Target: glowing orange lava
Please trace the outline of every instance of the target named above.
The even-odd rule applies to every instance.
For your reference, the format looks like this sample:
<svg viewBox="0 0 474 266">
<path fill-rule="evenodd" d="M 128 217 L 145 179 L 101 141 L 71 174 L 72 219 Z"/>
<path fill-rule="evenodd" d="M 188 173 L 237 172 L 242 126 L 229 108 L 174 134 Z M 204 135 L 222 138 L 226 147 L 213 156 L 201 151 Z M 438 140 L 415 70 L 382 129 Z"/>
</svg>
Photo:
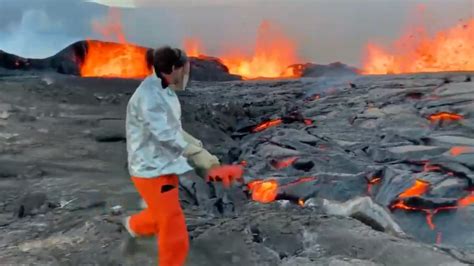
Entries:
<svg viewBox="0 0 474 266">
<path fill-rule="evenodd" d="M 219 57 L 223 63 L 227 66 L 231 74 L 239 75 L 246 79 L 259 78 L 298 77 L 302 66 L 289 68 L 289 66 L 294 64 L 299 61 L 296 51 L 296 43 L 288 37 L 277 25 L 268 21 L 263 21 L 260 25 L 257 34 L 256 42 L 253 55 L 249 56 L 244 55 L 239 51 L 233 48 L 228 47 Z M 202 43 L 197 39 L 187 40 L 184 45 L 188 54 L 199 55 L 199 51 L 203 48 L 198 44 Z"/>
<path fill-rule="evenodd" d="M 433 122 L 439 121 L 442 120 L 450 120 L 454 121 L 463 119 L 464 118 L 462 115 L 453 113 L 445 112 L 441 112 L 439 113 L 433 114 L 428 117 L 429 120 Z"/>
<path fill-rule="evenodd" d="M 298 157 L 294 156 L 296 157 L 290 157 L 285 159 L 279 160 L 272 162 L 272 166 L 277 169 L 281 169 L 286 168 L 292 165 L 298 158 Z"/>
<path fill-rule="evenodd" d="M 420 196 L 427 192 L 428 189 L 430 185 L 428 182 L 421 180 L 419 180 L 417 179 L 412 187 L 409 188 L 399 195 L 400 198 L 404 198 L 416 196 Z"/>
<path fill-rule="evenodd" d="M 277 126 L 281 124 L 282 124 L 283 120 L 281 119 L 274 119 L 272 120 L 266 121 L 261 123 L 252 129 L 251 131 L 254 133 L 260 132 L 271 127 Z"/>
<path fill-rule="evenodd" d="M 368 187 L 367 189 L 369 194 L 372 193 L 372 187 L 375 185 L 380 183 L 382 179 L 379 177 L 373 177 L 372 179 L 368 181 Z"/>
<path fill-rule="evenodd" d="M 299 199 L 298 201 L 298 205 L 301 205 L 299 206 L 304 207 L 305 201 L 303 199 Z"/>
<path fill-rule="evenodd" d="M 247 185 L 252 195 L 252 200 L 263 203 L 268 203 L 276 200 L 278 193 L 280 187 L 278 181 L 274 179 L 268 179 L 266 180 L 255 180 L 248 183 Z M 301 177 L 296 180 L 281 186 L 281 187 L 285 187 L 301 183 L 313 181 L 317 179 L 316 177 Z M 297 203 L 301 205 L 301 201 L 304 206 L 304 200 L 300 199 Z"/>
<path fill-rule="evenodd" d="M 101 77 L 138 78 L 144 78 L 152 72 L 147 63 L 146 56 L 147 49 L 142 47 L 127 43 L 120 20 L 120 14 L 118 10 L 111 8 L 109 12 L 108 20 L 104 25 L 97 22 L 93 22 L 93 29 L 106 38 L 115 37 L 119 43 L 102 42 L 90 40 L 87 41 L 87 52 L 83 61 L 80 67 L 80 74 L 84 77 Z"/>
<path fill-rule="evenodd" d="M 455 146 L 450 149 L 449 152 L 452 156 L 458 156 L 467 153 L 474 153 L 474 147 L 462 146 Z"/>
<path fill-rule="evenodd" d="M 251 192 L 252 196 L 252 200 L 257 201 L 263 203 L 267 203 L 271 202 L 275 200 L 278 193 L 278 182 L 275 180 L 271 179 L 269 180 L 256 180 L 249 183 L 248 186 Z"/>
<path fill-rule="evenodd" d="M 200 40 L 196 38 L 185 38 L 184 43 L 184 48 L 185 50 L 187 55 L 191 57 L 199 57 L 201 54 L 202 56 L 202 44 Z"/>
<path fill-rule="evenodd" d="M 470 194 L 463 198 L 458 201 L 458 206 L 463 207 L 465 207 L 474 204 L 474 192 L 471 192 Z"/>
<path fill-rule="evenodd" d="M 148 67 L 146 59 L 146 49 L 144 48 L 132 45 L 94 41 L 87 41 L 87 53 L 81 66 L 80 72 L 82 77 L 106 77 L 110 78 L 114 77 L 125 78 L 143 78 L 147 76 L 151 73 L 151 69 Z"/>
<path fill-rule="evenodd" d="M 385 48 L 373 43 L 369 43 L 366 48 L 367 54 L 363 64 L 363 74 L 390 74 L 424 72 L 455 71 L 465 71 L 474 70 L 474 19 L 470 19 L 469 21 L 460 23 L 451 28 L 439 32 L 432 36 L 429 35 L 424 27 L 414 27 L 398 40 L 394 42 L 390 48 Z"/>
</svg>

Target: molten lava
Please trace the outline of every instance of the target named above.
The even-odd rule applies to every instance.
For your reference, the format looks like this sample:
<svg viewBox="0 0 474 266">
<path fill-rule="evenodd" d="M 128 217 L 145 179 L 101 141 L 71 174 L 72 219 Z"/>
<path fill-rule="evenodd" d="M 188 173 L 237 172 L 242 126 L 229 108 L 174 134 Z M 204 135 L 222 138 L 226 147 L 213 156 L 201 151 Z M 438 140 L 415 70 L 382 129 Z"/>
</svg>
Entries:
<svg viewBox="0 0 474 266">
<path fill-rule="evenodd" d="M 455 146 L 450 149 L 449 152 L 452 156 L 457 156 L 468 153 L 474 153 L 474 147 L 462 146 Z"/>
<path fill-rule="evenodd" d="M 285 159 L 272 161 L 271 164 L 274 168 L 279 169 L 287 168 L 288 167 L 292 165 L 298 158 L 298 157 L 294 156 L 296 157 L 290 157 Z"/>
<path fill-rule="evenodd" d="M 89 40 L 87 43 L 87 53 L 81 66 L 80 72 L 82 77 L 106 77 L 111 78 L 115 77 L 122 78 L 143 78 L 147 76 L 152 72 L 146 61 L 146 53 L 147 49 L 145 48 L 127 44 L 109 43 Z"/>
<path fill-rule="evenodd" d="M 304 207 L 305 201 L 303 199 L 299 199 L 298 201 L 298 205 L 301 205 L 299 206 Z"/>
<path fill-rule="evenodd" d="M 185 38 L 184 43 L 184 48 L 185 50 L 187 55 L 191 57 L 198 57 L 202 55 L 202 44 L 200 40 L 196 38 Z"/>
<path fill-rule="evenodd" d="M 364 61 L 363 74 L 395 74 L 404 73 L 427 72 L 452 71 L 465 71 L 474 70 L 474 18 L 466 22 L 462 22 L 452 28 L 441 31 L 432 36 L 428 35 L 424 27 L 411 29 L 388 49 L 372 43 L 368 44 L 366 49 L 367 55 Z"/>
<path fill-rule="evenodd" d="M 104 24 L 93 22 L 93 29 L 105 38 L 114 38 L 120 43 L 112 43 L 87 40 L 87 52 L 83 61 L 80 67 L 80 74 L 84 77 L 101 77 L 138 78 L 144 78 L 152 72 L 147 63 L 146 56 L 147 49 L 127 43 L 120 20 L 120 14 L 118 10 L 112 8 L 109 10 L 108 21 Z"/>
<path fill-rule="evenodd" d="M 474 204 L 474 192 L 471 192 L 470 194 L 465 197 L 460 199 L 458 202 L 458 206 L 463 207 L 465 207 Z"/>
<path fill-rule="evenodd" d="M 460 120 L 464 118 L 463 116 L 458 114 L 446 112 L 441 112 L 439 113 L 433 114 L 428 117 L 428 119 L 432 122 L 440 121 L 443 120 L 443 121 L 446 120 L 455 121 Z"/>
<path fill-rule="evenodd" d="M 316 180 L 316 177 L 301 177 L 301 178 L 286 184 L 280 187 L 278 181 L 274 179 L 260 180 L 255 180 L 248 183 L 247 185 L 252 195 L 252 200 L 263 203 L 268 203 L 276 200 L 278 193 L 279 189 L 292 185 L 295 185 L 301 183 L 308 182 Z M 304 206 L 304 200 L 300 199 L 298 202 L 301 206 L 301 201 Z"/>
<path fill-rule="evenodd" d="M 281 124 L 282 124 L 283 120 L 279 118 L 280 119 L 275 119 L 266 121 L 261 123 L 253 128 L 252 129 L 251 131 L 254 133 L 260 132 L 271 127 L 277 126 Z"/>
<path fill-rule="evenodd" d="M 426 193 L 430 185 L 428 182 L 421 180 L 419 180 L 417 179 L 412 187 L 409 188 L 399 195 L 399 198 L 404 198 L 416 196 L 420 196 Z"/>
<path fill-rule="evenodd" d="M 383 180 L 379 177 L 373 177 L 372 179 L 368 180 L 368 187 L 367 189 L 369 194 L 372 193 L 372 187 L 377 184 L 378 184 Z"/>
<path fill-rule="evenodd" d="M 296 52 L 296 44 L 280 29 L 276 25 L 268 21 L 263 21 L 260 25 L 258 30 L 256 42 L 252 56 L 245 56 L 239 51 L 230 47 L 225 50 L 219 57 L 224 64 L 228 67 L 230 73 L 242 76 L 247 79 L 258 78 L 298 77 L 298 70 L 302 67 L 290 68 L 287 67 L 299 61 Z M 195 39 L 185 41 L 186 52 L 191 55 L 199 55 L 199 51 L 201 50 L 200 41 Z"/>
<path fill-rule="evenodd" d="M 273 201 L 276 199 L 278 192 L 278 182 L 275 180 L 272 179 L 268 180 L 256 180 L 249 183 L 248 186 L 251 192 L 252 196 L 252 200 L 263 203 L 268 203 Z"/>
</svg>

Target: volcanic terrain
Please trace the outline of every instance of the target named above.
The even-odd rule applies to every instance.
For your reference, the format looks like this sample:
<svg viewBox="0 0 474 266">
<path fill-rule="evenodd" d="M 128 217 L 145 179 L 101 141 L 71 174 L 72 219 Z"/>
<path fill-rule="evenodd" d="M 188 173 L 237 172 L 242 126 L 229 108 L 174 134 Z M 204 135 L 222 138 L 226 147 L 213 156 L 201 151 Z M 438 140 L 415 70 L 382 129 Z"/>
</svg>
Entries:
<svg viewBox="0 0 474 266">
<path fill-rule="evenodd" d="M 181 177 L 181 194 L 192 245 L 188 265 L 461 265 L 474 263 L 474 133 L 474 72 L 371 76 L 349 76 L 257 81 L 193 81 L 187 90 L 179 95 L 182 103 L 184 128 L 204 142 L 206 147 L 227 163 L 246 164 L 245 182 L 227 189 L 218 184 L 208 184 L 193 174 Z M 85 78 L 58 74 L 54 72 L 4 70 L 0 69 L 0 258 L 3 265 L 31 264 L 52 265 L 106 264 L 151 265 L 155 263 L 155 243 L 153 239 L 139 240 L 144 250 L 133 256 L 123 256 L 119 248 L 124 233 L 116 219 L 124 214 L 139 211 L 139 198 L 127 174 L 124 126 L 125 106 L 140 81 L 132 79 Z"/>
</svg>

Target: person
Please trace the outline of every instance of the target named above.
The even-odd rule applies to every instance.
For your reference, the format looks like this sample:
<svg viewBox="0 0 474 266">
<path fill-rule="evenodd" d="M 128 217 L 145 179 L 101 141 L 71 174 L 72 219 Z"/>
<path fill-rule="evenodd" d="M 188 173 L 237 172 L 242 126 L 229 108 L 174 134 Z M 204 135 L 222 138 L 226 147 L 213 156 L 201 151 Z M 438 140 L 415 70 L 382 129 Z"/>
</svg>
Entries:
<svg viewBox="0 0 474 266">
<path fill-rule="evenodd" d="M 138 192 L 146 204 L 146 208 L 139 213 L 126 217 L 123 223 L 131 238 L 156 235 L 158 241 L 159 265 L 163 266 L 184 264 L 189 250 L 189 239 L 184 215 L 179 200 L 179 176 L 195 169 L 203 169 L 213 175 L 212 181 L 219 176 L 224 176 L 231 179 L 243 174 L 230 166 L 220 166 L 219 159 L 203 148 L 202 142 L 183 130 L 181 122 L 181 107 L 176 92 L 185 90 L 190 77 L 190 62 L 184 51 L 166 46 L 153 50 L 149 54 L 149 61 L 153 66 L 153 73 L 144 79 L 130 99 L 127 106 L 126 123 L 126 129 L 128 160 L 128 167 L 132 181 Z"/>
</svg>

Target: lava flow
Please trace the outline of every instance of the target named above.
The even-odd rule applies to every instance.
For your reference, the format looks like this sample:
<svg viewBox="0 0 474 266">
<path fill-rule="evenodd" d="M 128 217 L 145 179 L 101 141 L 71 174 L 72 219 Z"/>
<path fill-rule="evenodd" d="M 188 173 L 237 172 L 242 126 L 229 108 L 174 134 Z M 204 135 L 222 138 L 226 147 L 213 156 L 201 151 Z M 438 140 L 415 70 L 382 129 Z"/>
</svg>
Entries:
<svg viewBox="0 0 474 266">
<path fill-rule="evenodd" d="M 420 207 L 416 206 L 410 206 L 405 200 L 412 197 L 418 197 L 423 195 L 429 191 L 430 185 L 428 182 L 421 180 L 416 180 L 414 184 L 399 195 L 397 200 L 393 202 L 390 206 L 390 210 L 399 209 L 410 211 L 420 211 L 426 213 L 426 220 L 428 225 L 431 230 L 435 230 L 435 224 L 433 223 L 433 219 L 434 215 L 441 211 L 454 210 L 462 207 L 466 207 L 470 205 L 474 204 L 474 192 L 471 191 L 468 195 L 464 197 L 457 200 L 456 204 L 434 208 L 433 209 Z"/>
<path fill-rule="evenodd" d="M 87 52 L 83 61 L 80 67 L 80 74 L 84 77 L 106 77 L 110 78 L 114 77 L 125 78 L 144 78 L 152 72 L 147 62 L 146 57 L 147 49 L 142 47 L 127 43 L 120 20 L 120 13 L 115 9 L 111 8 L 109 12 L 108 21 L 103 25 L 96 22 L 93 23 L 93 28 L 96 32 L 101 34 L 105 38 L 115 37 L 115 39 L 121 43 L 114 43 L 102 42 L 91 40 L 87 40 Z"/>
<path fill-rule="evenodd" d="M 271 179 L 269 180 L 258 180 L 252 181 L 247 185 L 252 195 L 252 200 L 263 203 L 268 203 L 273 201 L 276 199 L 278 192 L 278 183 L 275 179 Z"/>
<path fill-rule="evenodd" d="M 297 156 L 293 156 L 295 157 L 291 157 L 280 160 L 275 160 L 271 161 L 271 165 L 275 168 L 277 169 L 281 169 L 286 168 L 292 165 L 298 158 Z"/>
<path fill-rule="evenodd" d="M 298 58 L 296 54 L 296 44 L 281 30 L 275 24 L 268 21 L 263 21 L 259 26 L 253 55 L 249 56 L 245 56 L 238 50 L 228 47 L 224 51 L 219 57 L 223 63 L 229 69 L 229 73 L 239 75 L 246 79 L 261 78 L 298 77 L 298 67 L 292 69 L 288 67 L 298 62 Z M 184 47 L 187 53 L 194 56 L 198 56 L 202 48 L 200 40 L 196 39 L 186 39 Z"/>
<path fill-rule="evenodd" d="M 151 73 L 151 69 L 148 65 L 146 59 L 146 53 L 147 49 L 133 45 L 114 43 L 102 42 L 90 40 L 87 43 L 87 53 L 81 66 L 80 71 L 82 77 L 106 77 L 111 78 L 115 77 L 120 78 L 143 78 L 147 76 Z"/>
<path fill-rule="evenodd" d="M 417 179 L 412 187 L 409 188 L 399 195 L 399 198 L 404 198 L 416 196 L 420 196 L 426 193 L 429 187 L 430 186 L 428 182 L 421 180 L 419 180 Z"/>
<path fill-rule="evenodd" d="M 273 179 L 261 180 L 256 180 L 252 181 L 247 184 L 252 196 L 252 200 L 262 203 L 268 203 L 272 202 L 276 200 L 278 195 L 279 189 L 292 185 L 316 180 L 316 177 L 303 177 L 286 184 L 280 186 L 277 180 Z M 304 200 L 300 199 L 298 201 L 298 205 L 304 205 Z"/>
<path fill-rule="evenodd" d="M 185 38 L 184 43 L 184 49 L 189 57 L 200 57 L 202 54 L 202 44 L 200 40 L 196 38 Z"/>
<path fill-rule="evenodd" d="M 363 74 L 389 74 L 450 71 L 470 71 L 474 70 L 474 19 L 470 19 L 469 21 L 460 23 L 452 28 L 441 31 L 432 36 L 429 35 L 424 27 L 415 27 L 411 29 L 388 49 L 372 43 L 368 44 L 366 49 L 367 55 L 364 61 Z"/>
<path fill-rule="evenodd" d="M 433 114 L 428 117 L 428 118 L 431 122 L 442 121 L 446 120 L 455 121 L 460 120 L 464 118 L 462 115 L 453 113 L 445 112 L 441 112 L 439 113 Z"/>
<path fill-rule="evenodd" d="M 253 128 L 252 127 L 251 132 L 255 133 L 260 132 L 271 127 L 277 126 L 283 123 L 283 120 L 279 118 L 278 119 L 274 119 L 266 121 L 263 122 L 259 124 Z"/>
<path fill-rule="evenodd" d="M 474 147 L 464 146 L 455 146 L 450 149 L 449 152 L 452 156 L 457 156 L 468 153 L 474 153 Z"/>
</svg>

